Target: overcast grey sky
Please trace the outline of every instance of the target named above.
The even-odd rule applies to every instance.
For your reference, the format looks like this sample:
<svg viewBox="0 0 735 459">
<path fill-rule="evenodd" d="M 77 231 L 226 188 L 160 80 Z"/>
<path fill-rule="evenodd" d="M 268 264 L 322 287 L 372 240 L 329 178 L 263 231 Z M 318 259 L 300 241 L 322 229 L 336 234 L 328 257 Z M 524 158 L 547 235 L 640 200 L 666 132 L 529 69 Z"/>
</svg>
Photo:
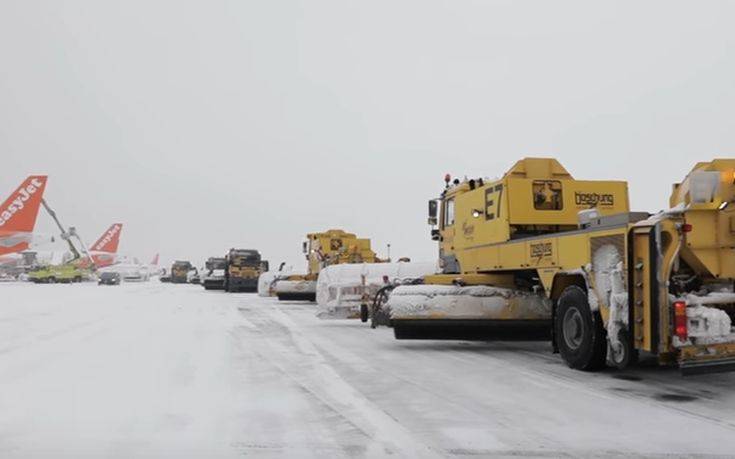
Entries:
<svg viewBox="0 0 735 459">
<path fill-rule="evenodd" d="M 234 246 L 258 248 L 274 263 L 286 259 L 301 266 L 300 243 L 304 233 L 338 226 L 371 238 L 379 253 L 391 241 L 394 254 L 427 260 L 436 257 L 426 224 L 426 200 L 440 192 L 443 174 L 498 177 L 519 157 L 554 155 L 578 178 L 629 180 L 633 208 L 654 211 L 666 206 L 672 182 L 680 180 L 696 161 L 735 154 L 735 1 L 462 1 L 458 0 L 362 1 L 62 1 L 0 0 L 0 193 L 4 197 L 29 173 L 50 174 L 46 196 L 68 225 L 76 225 L 91 243 L 113 221 L 126 224 L 120 250 L 147 259 L 159 251 L 166 263 L 174 258 L 204 259 Z M 37 229 L 53 232 L 48 217 L 42 216 Z"/>
</svg>

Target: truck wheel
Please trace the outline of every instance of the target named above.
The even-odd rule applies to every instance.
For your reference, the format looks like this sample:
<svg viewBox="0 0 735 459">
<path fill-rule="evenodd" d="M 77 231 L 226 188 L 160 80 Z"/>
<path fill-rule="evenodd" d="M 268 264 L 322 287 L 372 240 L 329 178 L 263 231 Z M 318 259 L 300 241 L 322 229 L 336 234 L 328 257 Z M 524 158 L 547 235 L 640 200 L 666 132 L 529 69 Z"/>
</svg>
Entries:
<svg viewBox="0 0 735 459">
<path fill-rule="evenodd" d="M 51 284 L 55 284 L 56 282 L 56 281 L 55 277 L 49 277 L 47 282 Z"/>
<path fill-rule="evenodd" d="M 618 338 L 620 345 L 618 349 L 610 349 L 610 361 L 616 368 L 621 370 L 637 363 L 639 355 L 638 350 L 633 348 L 630 338 L 626 330 L 620 330 L 618 334 Z"/>
<path fill-rule="evenodd" d="M 556 313 L 555 328 L 556 338 L 560 353 L 566 364 L 571 368 L 586 371 L 594 371 L 605 367 L 607 350 L 606 334 L 599 312 L 590 310 L 586 291 L 577 286 L 570 286 L 565 289 L 559 299 Z"/>
<path fill-rule="evenodd" d="M 369 317 L 369 310 L 367 304 L 361 304 L 360 307 L 360 316 L 361 322 L 365 323 L 368 321 Z"/>
</svg>

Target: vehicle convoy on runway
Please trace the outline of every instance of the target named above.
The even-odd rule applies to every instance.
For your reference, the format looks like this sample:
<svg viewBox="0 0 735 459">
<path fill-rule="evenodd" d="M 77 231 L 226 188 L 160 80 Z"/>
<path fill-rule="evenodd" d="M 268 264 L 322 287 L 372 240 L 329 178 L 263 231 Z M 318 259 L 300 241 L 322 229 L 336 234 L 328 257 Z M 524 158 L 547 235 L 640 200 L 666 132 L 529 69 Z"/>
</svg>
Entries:
<svg viewBox="0 0 735 459">
<path fill-rule="evenodd" d="M 277 279 L 274 287 L 279 300 L 286 301 L 316 301 L 316 288 L 318 276 L 321 269 L 327 266 L 348 263 L 375 263 L 380 261 L 372 250 L 370 239 L 357 238 L 355 234 L 349 233 L 339 229 L 331 229 L 324 232 L 307 234 L 307 239 L 303 244 L 303 252 L 307 260 L 307 274 L 291 274 Z"/>
<path fill-rule="evenodd" d="M 176 284 L 183 284 L 188 283 L 189 279 L 189 272 L 195 269 L 189 261 L 175 261 L 172 265 L 170 273 L 170 282 Z"/>
<path fill-rule="evenodd" d="M 258 279 L 261 274 L 268 271 L 269 268 L 268 261 L 262 260 L 261 255 L 257 250 L 245 249 L 236 249 L 232 248 L 225 258 L 226 264 L 224 283 L 224 287 L 227 292 L 257 292 L 258 283 Z"/>
<path fill-rule="evenodd" d="M 210 257 L 205 263 L 205 270 L 202 276 L 201 281 L 202 286 L 207 290 L 224 290 L 225 286 L 225 272 L 227 268 L 227 261 L 226 257 Z"/>
<path fill-rule="evenodd" d="M 609 363 L 622 369 L 636 360 L 639 351 L 656 355 L 660 364 L 677 364 L 684 374 L 735 370 L 735 333 L 731 327 L 735 312 L 735 205 L 735 159 L 721 159 L 697 164 L 682 182 L 674 185 L 669 210 L 656 215 L 629 212 L 627 183 L 618 181 L 582 181 L 574 179 L 555 159 L 526 158 L 518 162 L 499 180 L 447 180 L 440 198 L 429 202 L 429 218 L 433 239 L 438 241 L 442 273 L 425 277 L 422 285 L 397 286 L 386 303 L 397 339 L 509 339 L 532 336 L 551 339 L 555 349 L 572 369 L 597 370 Z"/>
</svg>

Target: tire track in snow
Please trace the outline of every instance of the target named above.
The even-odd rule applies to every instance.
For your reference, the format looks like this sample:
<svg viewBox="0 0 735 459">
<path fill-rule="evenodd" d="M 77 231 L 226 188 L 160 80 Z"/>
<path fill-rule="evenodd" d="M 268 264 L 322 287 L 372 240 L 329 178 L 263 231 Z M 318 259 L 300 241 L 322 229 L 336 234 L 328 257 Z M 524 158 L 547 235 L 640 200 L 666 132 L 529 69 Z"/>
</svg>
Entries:
<svg viewBox="0 0 735 459">
<path fill-rule="evenodd" d="M 412 433 L 387 413 L 382 410 L 342 378 L 330 364 L 314 343 L 309 339 L 298 324 L 272 304 L 264 304 L 259 308 L 252 308 L 251 313 L 256 313 L 267 321 L 274 322 L 286 332 L 298 352 L 280 346 L 267 336 L 263 337 L 272 347 L 281 347 L 277 360 L 270 354 L 265 356 L 287 376 L 306 391 L 336 412 L 350 423 L 366 434 L 370 439 L 367 456 L 382 456 L 388 454 L 397 454 L 403 457 L 420 457 L 424 458 L 443 457 L 438 451 L 415 438 Z"/>
</svg>

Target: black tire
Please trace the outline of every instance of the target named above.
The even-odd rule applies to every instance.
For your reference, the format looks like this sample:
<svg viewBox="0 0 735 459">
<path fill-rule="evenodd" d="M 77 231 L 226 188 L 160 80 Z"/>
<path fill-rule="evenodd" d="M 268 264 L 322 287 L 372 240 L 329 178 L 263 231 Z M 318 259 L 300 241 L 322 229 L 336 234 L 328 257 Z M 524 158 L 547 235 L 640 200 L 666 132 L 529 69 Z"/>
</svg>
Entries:
<svg viewBox="0 0 735 459">
<path fill-rule="evenodd" d="M 555 319 L 555 334 L 560 353 L 566 364 L 571 368 L 584 371 L 591 371 L 600 370 L 606 366 L 607 346 L 606 332 L 603 326 L 602 319 L 598 311 L 591 311 L 586 292 L 578 286 L 570 286 L 565 289 L 559 299 Z"/>
<path fill-rule="evenodd" d="M 621 345 L 621 349 L 617 353 L 613 352 L 610 358 L 611 363 L 618 369 L 622 370 L 632 365 L 634 365 L 638 362 L 639 354 L 638 350 L 633 348 L 633 343 L 627 331 L 625 330 L 620 330 L 618 334 L 618 338 Z"/>
<path fill-rule="evenodd" d="M 56 282 L 56 278 L 52 276 L 48 278 L 47 282 L 51 284 L 55 284 Z"/>
<path fill-rule="evenodd" d="M 360 305 L 360 319 L 362 323 L 366 323 L 368 321 L 369 317 L 369 310 L 367 305 L 363 303 L 363 304 Z"/>
</svg>

